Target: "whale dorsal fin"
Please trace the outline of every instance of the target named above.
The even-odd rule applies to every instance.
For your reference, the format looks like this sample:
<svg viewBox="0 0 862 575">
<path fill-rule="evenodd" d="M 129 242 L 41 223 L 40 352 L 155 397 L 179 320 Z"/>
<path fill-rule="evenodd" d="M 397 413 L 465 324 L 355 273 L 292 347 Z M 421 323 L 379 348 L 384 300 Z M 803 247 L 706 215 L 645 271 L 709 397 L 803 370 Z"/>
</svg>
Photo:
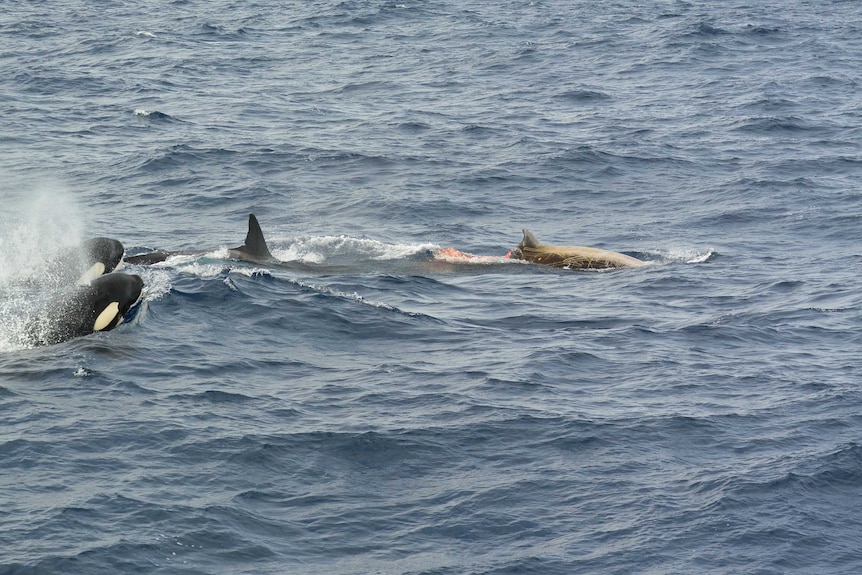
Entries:
<svg viewBox="0 0 862 575">
<path fill-rule="evenodd" d="M 245 246 L 247 250 L 257 256 L 272 258 L 267 246 L 260 226 L 254 214 L 249 214 L 249 227 L 245 241 Z"/>
<path fill-rule="evenodd" d="M 541 243 L 533 233 L 526 229 L 523 229 L 523 233 L 524 237 L 521 243 L 521 247 L 536 248 L 542 245 Z"/>
<path fill-rule="evenodd" d="M 254 214 L 250 214 L 249 219 L 248 232 L 243 245 L 230 251 L 235 253 L 243 259 L 247 259 L 259 261 L 271 259 L 274 259 L 267 247 L 261 228 Z"/>
</svg>

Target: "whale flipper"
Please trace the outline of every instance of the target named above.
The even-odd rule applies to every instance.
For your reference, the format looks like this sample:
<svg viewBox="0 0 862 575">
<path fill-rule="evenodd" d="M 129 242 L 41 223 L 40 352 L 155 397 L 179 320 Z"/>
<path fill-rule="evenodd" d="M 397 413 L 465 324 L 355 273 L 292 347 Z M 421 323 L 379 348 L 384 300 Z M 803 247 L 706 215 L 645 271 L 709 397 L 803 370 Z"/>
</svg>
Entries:
<svg viewBox="0 0 862 575">
<path fill-rule="evenodd" d="M 275 259 L 269 251 L 260 226 L 254 214 L 250 214 L 249 219 L 248 232 L 243 245 L 229 250 L 229 254 L 231 258 L 256 262 L 263 262 Z"/>
</svg>

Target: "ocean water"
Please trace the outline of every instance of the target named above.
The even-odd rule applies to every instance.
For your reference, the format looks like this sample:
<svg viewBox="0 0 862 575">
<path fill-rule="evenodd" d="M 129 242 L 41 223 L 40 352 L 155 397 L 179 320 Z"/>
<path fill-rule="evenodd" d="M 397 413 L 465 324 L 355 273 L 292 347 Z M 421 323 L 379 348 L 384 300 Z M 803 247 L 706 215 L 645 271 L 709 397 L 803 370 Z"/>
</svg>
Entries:
<svg viewBox="0 0 862 575">
<path fill-rule="evenodd" d="M 803 573 L 855 574 L 862 571 L 862 291 L 862 95 L 862 6 L 853 2 L 737 2 L 429 1 L 185 2 L 3 3 L 0 25 L 0 573 L 340 574 Z M 35 349 L 21 343 L 22 320 L 51 272 L 50 253 L 95 235 L 118 238 L 130 254 L 157 249 L 195 252 L 152 267 L 126 266 L 146 281 L 146 301 L 134 321 L 116 330 Z M 427 253 L 442 246 L 502 257 L 526 228 L 548 243 L 602 247 L 654 262 L 645 268 L 604 272 L 559 270 L 508 262 L 468 266 L 429 260 Z M 225 249 L 243 243 L 248 213 L 257 214 L 279 267 L 229 260 Z"/>
</svg>

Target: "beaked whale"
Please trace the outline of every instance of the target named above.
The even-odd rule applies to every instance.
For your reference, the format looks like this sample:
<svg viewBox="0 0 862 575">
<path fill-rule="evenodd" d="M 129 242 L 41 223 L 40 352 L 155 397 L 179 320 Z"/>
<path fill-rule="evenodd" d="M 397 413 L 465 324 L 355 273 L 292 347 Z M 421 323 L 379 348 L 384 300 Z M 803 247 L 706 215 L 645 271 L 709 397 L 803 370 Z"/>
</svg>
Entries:
<svg viewBox="0 0 862 575">
<path fill-rule="evenodd" d="M 510 258 L 517 259 L 554 267 L 570 269 L 590 269 L 633 268 L 648 265 L 648 263 L 630 256 L 615 252 L 596 248 L 573 246 L 558 246 L 542 244 L 532 232 L 524 229 L 522 242 L 510 251 Z"/>
</svg>

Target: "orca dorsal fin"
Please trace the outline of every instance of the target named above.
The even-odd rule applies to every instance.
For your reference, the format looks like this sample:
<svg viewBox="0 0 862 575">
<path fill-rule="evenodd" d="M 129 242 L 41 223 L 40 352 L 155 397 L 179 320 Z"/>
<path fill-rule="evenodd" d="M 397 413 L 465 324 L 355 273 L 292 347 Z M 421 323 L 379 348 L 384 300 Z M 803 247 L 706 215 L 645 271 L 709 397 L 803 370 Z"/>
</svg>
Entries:
<svg viewBox="0 0 862 575">
<path fill-rule="evenodd" d="M 275 259 L 269 251 L 260 226 L 254 214 L 249 214 L 249 220 L 248 231 L 246 236 L 244 245 L 229 250 L 230 256 L 239 259 L 260 262 Z"/>
<path fill-rule="evenodd" d="M 542 245 L 534 234 L 527 229 L 523 229 L 523 233 L 524 237 L 521 243 L 521 247 L 536 248 Z"/>
<path fill-rule="evenodd" d="M 272 259 L 273 257 L 269 251 L 260 226 L 254 214 L 249 214 L 249 220 L 248 231 L 245 239 L 244 246 L 246 252 L 256 257 L 263 259 Z"/>
</svg>

